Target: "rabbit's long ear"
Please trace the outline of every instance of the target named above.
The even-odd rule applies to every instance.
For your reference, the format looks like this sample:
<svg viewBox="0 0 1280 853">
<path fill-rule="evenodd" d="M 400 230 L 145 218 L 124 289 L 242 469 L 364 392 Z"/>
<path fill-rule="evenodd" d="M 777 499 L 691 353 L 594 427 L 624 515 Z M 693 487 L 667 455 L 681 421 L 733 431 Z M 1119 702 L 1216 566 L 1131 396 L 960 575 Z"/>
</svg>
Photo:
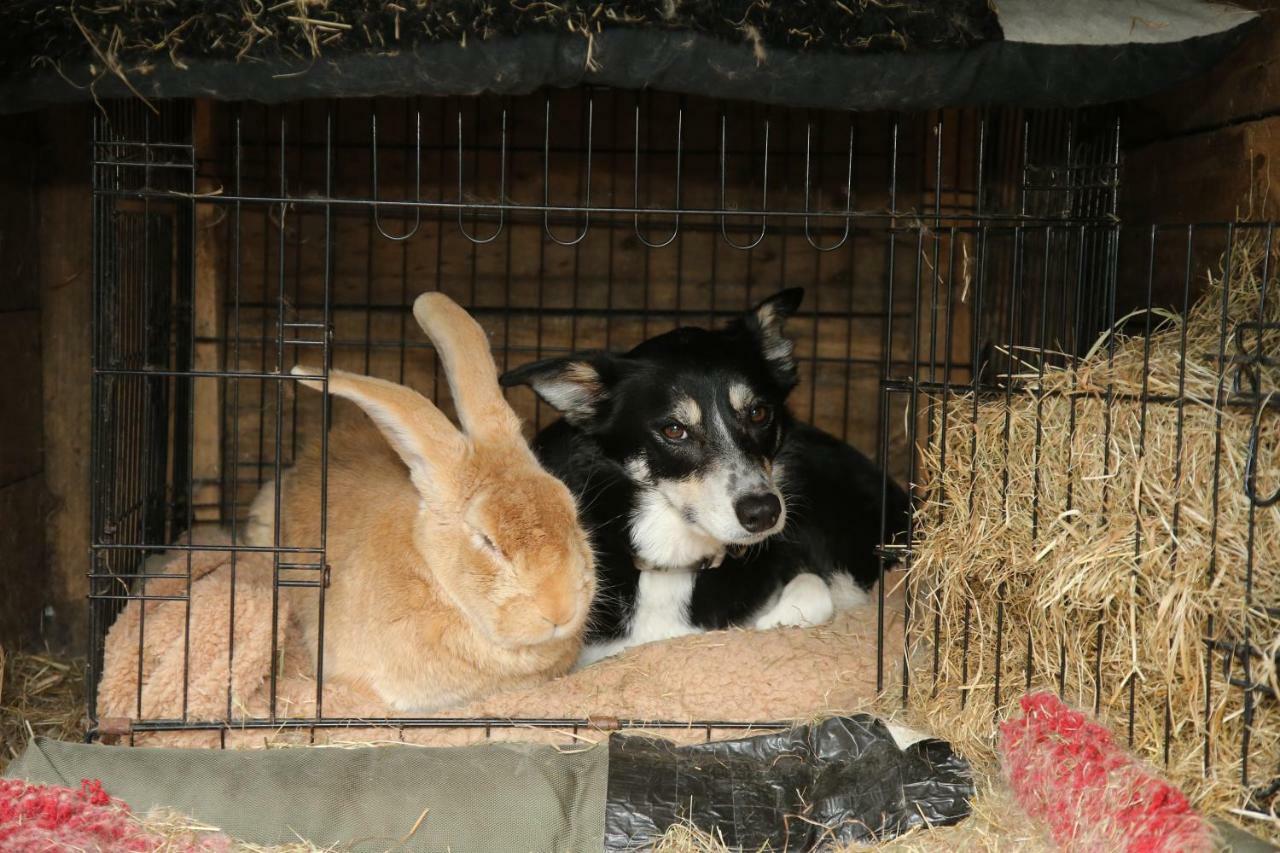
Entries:
<svg viewBox="0 0 1280 853">
<path fill-rule="evenodd" d="M 462 308 L 441 292 L 427 292 L 418 297 L 413 308 L 415 318 L 434 344 L 445 369 L 463 431 L 472 439 L 480 442 L 516 439 L 523 443 L 520 420 L 502 396 L 487 336 L 477 322 Z"/>
<path fill-rule="evenodd" d="M 408 467 L 413 483 L 420 493 L 427 494 L 441 471 L 448 471 L 466 450 L 465 441 L 454 425 L 424 396 L 404 386 L 380 379 L 333 369 L 328 376 L 328 393 L 354 401 L 371 419 Z M 291 372 L 296 376 L 319 377 L 321 372 L 296 365 Z M 324 391 L 323 381 L 303 379 L 301 384 L 313 389 Z"/>
</svg>

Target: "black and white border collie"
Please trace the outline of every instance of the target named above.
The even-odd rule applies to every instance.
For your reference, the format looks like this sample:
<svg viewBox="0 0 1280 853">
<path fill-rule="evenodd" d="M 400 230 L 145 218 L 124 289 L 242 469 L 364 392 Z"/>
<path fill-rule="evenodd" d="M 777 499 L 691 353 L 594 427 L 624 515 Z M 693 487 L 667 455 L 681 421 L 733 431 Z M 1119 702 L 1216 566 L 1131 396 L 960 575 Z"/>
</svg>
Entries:
<svg viewBox="0 0 1280 853">
<path fill-rule="evenodd" d="M 767 627 L 820 624 L 839 610 L 861 602 L 879 576 L 882 474 L 868 458 L 833 436 L 794 420 L 784 402 L 798 381 L 792 342 L 782 334 L 785 320 L 801 304 L 802 288 L 779 292 L 721 330 L 683 327 L 646 341 L 625 354 L 594 352 L 541 361 L 511 370 L 501 377 L 503 386 L 526 384 L 564 416 L 538 433 L 533 445 L 543 464 L 573 490 L 596 554 L 598 583 L 582 664 L 634 645 L 729 626 Z M 900 486 L 887 480 L 886 536 L 898 539 L 906 529 L 909 500 Z"/>
</svg>

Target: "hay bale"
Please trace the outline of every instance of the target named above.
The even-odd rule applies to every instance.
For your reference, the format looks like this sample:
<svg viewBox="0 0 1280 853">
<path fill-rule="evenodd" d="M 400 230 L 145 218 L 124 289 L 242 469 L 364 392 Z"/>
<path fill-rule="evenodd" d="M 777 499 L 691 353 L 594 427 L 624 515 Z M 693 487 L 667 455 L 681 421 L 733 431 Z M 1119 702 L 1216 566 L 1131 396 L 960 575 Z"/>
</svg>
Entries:
<svg viewBox="0 0 1280 853">
<path fill-rule="evenodd" d="M 1255 692 L 1250 725 L 1245 720 L 1243 691 L 1227 683 L 1220 652 L 1211 651 L 1205 638 L 1250 642 L 1262 652 L 1250 659 L 1252 681 L 1277 688 L 1276 656 L 1280 640 L 1280 506 L 1255 507 L 1244 491 L 1246 459 L 1255 420 L 1253 408 L 1225 405 L 1234 372 L 1219 361 L 1221 322 L 1280 322 L 1279 258 L 1266 259 L 1260 233 L 1240 234 L 1223 269 L 1209 274 L 1206 291 L 1185 317 L 1153 316 L 1150 337 L 1108 335 L 1072 367 L 1028 365 L 1011 395 L 955 396 L 935 402 L 929 440 L 921 450 L 923 511 L 909 581 L 914 601 L 912 702 L 925 709 L 939 731 L 975 756 L 991 756 L 998 719 L 1007 716 L 1027 687 L 1061 689 L 1068 701 L 1096 710 L 1126 744 L 1173 780 L 1206 812 L 1276 808 L 1247 789 L 1267 785 L 1280 767 L 1280 710 L 1274 697 Z M 1276 489 L 1280 433 L 1276 408 L 1264 408 L 1258 419 L 1258 493 Z M 1241 785 L 1241 745 L 1247 729 L 1249 744 L 1249 788 Z M 1262 370 L 1262 396 L 1280 387 L 1280 370 Z M 1280 351 L 1280 330 L 1265 332 L 1262 352 Z M 1251 829 L 1278 834 L 1280 825 L 1255 822 Z M 1245 674 L 1237 659 L 1230 675 Z M 1251 351 L 1257 331 L 1246 334 Z"/>
<path fill-rule="evenodd" d="M 88 727 L 85 704 L 85 662 L 78 658 L 65 659 L 50 653 L 36 653 L 0 648 L 0 773 L 21 753 L 31 736 L 44 736 L 60 740 L 80 740 Z"/>
</svg>

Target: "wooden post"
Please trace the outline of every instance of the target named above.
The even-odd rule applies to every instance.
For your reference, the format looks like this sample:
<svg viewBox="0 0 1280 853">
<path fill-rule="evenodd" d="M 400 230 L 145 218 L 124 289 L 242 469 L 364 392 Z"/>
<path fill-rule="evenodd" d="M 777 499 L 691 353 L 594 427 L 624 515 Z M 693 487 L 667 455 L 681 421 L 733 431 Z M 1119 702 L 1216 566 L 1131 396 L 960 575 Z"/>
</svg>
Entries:
<svg viewBox="0 0 1280 853">
<path fill-rule="evenodd" d="M 40 171 L 38 242 L 43 383 L 44 470 L 52 505 L 45 527 L 45 549 L 53 616 L 46 628 L 48 639 L 82 649 L 87 631 L 87 581 L 90 516 L 89 507 L 91 336 L 91 244 L 92 202 L 90 180 L 91 105 L 46 111 L 41 122 L 43 149 L 36 168 Z"/>
<path fill-rule="evenodd" d="M 0 400 L 6 415 L 0 419 L 0 591 L 0 649 L 35 641 L 46 599 L 43 518 L 44 510 L 42 441 L 39 288 L 37 254 L 34 245 L 36 230 L 36 186 L 33 166 L 39 151 L 37 135 L 29 125 L 19 124 L 0 138 L 0 158 L 12 166 L 0 175 L 0 268 L 6 272 L 0 294 Z"/>
<path fill-rule="evenodd" d="M 195 371 L 215 371 L 223 368 L 223 323 L 227 254 L 225 211 L 212 205 L 196 203 L 195 262 L 192 300 L 196 341 L 193 357 Z M 194 381 L 193 485 L 193 516 L 196 522 L 220 522 L 222 470 L 221 444 L 224 384 L 221 380 L 206 379 Z M 207 99 L 194 103 L 194 142 L 197 161 L 213 157 L 216 145 L 215 104 Z M 196 188 L 199 194 L 217 191 L 216 181 L 198 174 Z"/>
</svg>

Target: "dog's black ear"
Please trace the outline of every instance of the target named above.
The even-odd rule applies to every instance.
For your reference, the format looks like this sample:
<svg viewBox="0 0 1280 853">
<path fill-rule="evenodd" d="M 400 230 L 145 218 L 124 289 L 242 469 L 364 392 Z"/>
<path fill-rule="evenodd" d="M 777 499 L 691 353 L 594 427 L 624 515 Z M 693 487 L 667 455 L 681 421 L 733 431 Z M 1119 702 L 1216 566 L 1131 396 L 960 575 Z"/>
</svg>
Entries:
<svg viewBox="0 0 1280 853">
<path fill-rule="evenodd" d="M 764 357 L 774 372 L 775 376 L 784 387 L 791 388 L 798 382 L 798 376 L 793 357 L 794 343 L 783 334 L 786 319 L 798 309 L 804 294 L 803 288 L 788 288 L 760 302 L 744 317 L 744 327 L 756 340 Z"/>
<path fill-rule="evenodd" d="M 564 415 L 565 419 L 574 425 L 582 425 L 591 421 L 599 411 L 599 406 L 608 396 L 609 386 L 616 372 L 616 358 L 607 353 L 584 353 L 560 358 L 546 359 L 509 370 L 498 378 L 503 388 L 527 384 L 546 402 Z"/>
</svg>

